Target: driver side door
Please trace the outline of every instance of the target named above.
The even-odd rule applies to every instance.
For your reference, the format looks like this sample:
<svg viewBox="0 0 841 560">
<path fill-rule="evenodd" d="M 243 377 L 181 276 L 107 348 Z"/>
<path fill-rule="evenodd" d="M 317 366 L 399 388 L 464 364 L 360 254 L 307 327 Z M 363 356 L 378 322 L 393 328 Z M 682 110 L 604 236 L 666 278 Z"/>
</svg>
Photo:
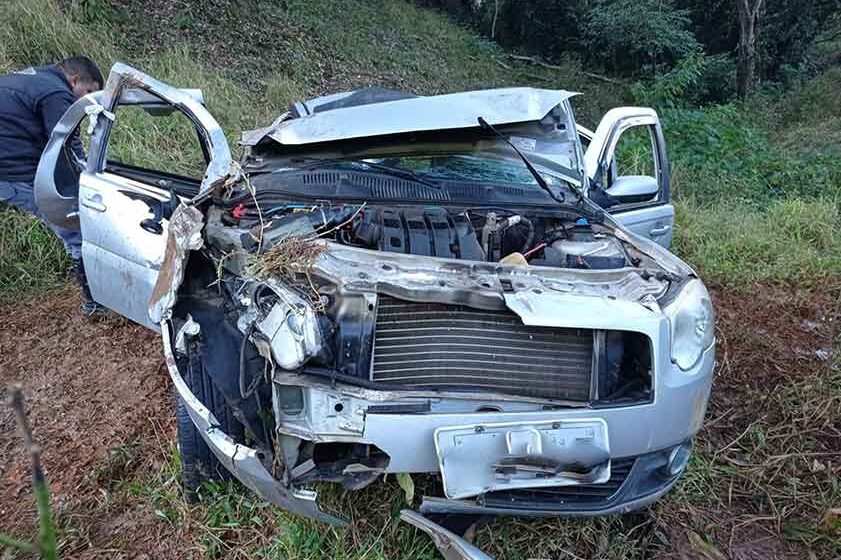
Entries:
<svg viewBox="0 0 841 560">
<path fill-rule="evenodd" d="M 78 101 L 82 109 L 71 107 L 54 133 L 46 149 L 36 177 L 36 195 L 52 209 L 47 217 L 80 227 L 83 239 L 82 256 L 91 292 L 97 302 L 134 321 L 155 330 L 160 327 L 149 318 L 148 307 L 164 256 L 170 215 L 178 205 L 205 196 L 220 177 L 220 170 L 229 171 L 231 163 L 230 150 L 218 124 L 201 104 L 201 94 L 196 90 L 178 90 L 118 62 L 111 71 L 105 89 Z M 62 198 L 51 181 L 59 153 L 87 114 L 96 119 L 92 128 L 89 153 L 79 178 L 78 200 Z M 184 142 L 191 140 L 182 129 L 159 125 L 139 117 L 130 110 L 142 108 L 149 115 L 178 115 L 192 136 L 198 157 L 188 164 L 173 160 L 171 154 L 183 152 Z M 119 127 L 130 124 L 141 124 L 127 134 Z M 133 165 L 131 154 L 139 155 L 141 165 Z"/>
</svg>

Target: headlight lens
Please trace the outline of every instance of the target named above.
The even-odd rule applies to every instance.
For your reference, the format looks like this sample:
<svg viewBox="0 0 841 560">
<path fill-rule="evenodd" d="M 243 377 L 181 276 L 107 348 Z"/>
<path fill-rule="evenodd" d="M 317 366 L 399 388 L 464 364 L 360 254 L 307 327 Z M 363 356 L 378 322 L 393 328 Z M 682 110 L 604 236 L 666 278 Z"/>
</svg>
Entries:
<svg viewBox="0 0 841 560">
<path fill-rule="evenodd" d="M 676 299 L 664 309 L 670 321 L 671 329 L 671 352 L 672 360 L 683 370 L 688 370 L 696 364 L 705 350 L 711 346 L 714 340 L 714 315 L 710 297 L 703 283 L 698 280 L 692 280 L 683 289 Z"/>
</svg>

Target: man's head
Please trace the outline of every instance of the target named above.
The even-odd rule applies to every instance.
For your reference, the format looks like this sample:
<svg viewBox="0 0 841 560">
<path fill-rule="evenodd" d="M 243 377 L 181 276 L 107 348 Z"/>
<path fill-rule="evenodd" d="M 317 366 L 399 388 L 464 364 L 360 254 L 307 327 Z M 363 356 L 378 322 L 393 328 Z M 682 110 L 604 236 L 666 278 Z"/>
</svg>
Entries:
<svg viewBox="0 0 841 560">
<path fill-rule="evenodd" d="M 66 58 L 57 64 L 61 67 L 71 87 L 73 93 L 76 98 L 80 98 L 85 95 L 102 89 L 104 84 L 104 80 L 101 72 L 94 62 L 85 56 L 76 56 Z"/>
</svg>

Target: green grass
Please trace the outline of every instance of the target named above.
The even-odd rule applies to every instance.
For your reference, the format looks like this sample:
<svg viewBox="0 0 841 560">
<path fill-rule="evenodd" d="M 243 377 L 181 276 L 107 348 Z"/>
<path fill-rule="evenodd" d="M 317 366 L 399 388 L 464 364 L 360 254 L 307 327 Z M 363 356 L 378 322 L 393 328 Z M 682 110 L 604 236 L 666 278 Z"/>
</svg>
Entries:
<svg viewBox="0 0 841 560">
<path fill-rule="evenodd" d="M 69 261 L 61 243 L 45 225 L 29 215 L 12 209 L 0 208 L 0 300 L 12 299 L 21 293 L 52 289 L 60 285 L 63 281 Z"/>
</svg>

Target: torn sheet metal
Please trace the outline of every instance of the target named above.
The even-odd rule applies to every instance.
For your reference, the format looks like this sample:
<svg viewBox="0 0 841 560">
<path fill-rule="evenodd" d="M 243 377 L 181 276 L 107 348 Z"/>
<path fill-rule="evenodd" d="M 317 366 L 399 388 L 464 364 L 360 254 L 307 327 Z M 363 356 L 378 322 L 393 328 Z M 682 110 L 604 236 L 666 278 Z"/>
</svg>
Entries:
<svg viewBox="0 0 841 560">
<path fill-rule="evenodd" d="M 197 207 L 181 204 L 174 211 L 169 221 L 167 242 L 163 262 L 149 302 L 149 316 L 153 323 L 160 323 L 170 317 L 171 310 L 175 303 L 177 291 L 183 280 L 185 270 L 190 251 L 199 249 L 204 245 L 201 233 L 204 223 L 204 218 L 202 213 Z"/>
<path fill-rule="evenodd" d="M 504 309 L 506 305 L 516 311 L 507 300 L 509 295 L 523 294 L 524 301 L 518 308 L 528 305 L 533 309 L 544 307 L 548 297 L 565 304 L 558 296 L 566 295 L 577 301 L 576 311 L 586 314 L 588 322 L 592 316 L 600 315 L 599 324 L 615 324 L 615 316 L 604 313 L 609 310 L 615 312 L 618 304 L 639 301 L 647 295 L 662 296 L 668 285 L 653 275 L 643 276 L 638 269 L 583 270 L 543 267 L 529 267 L 438 258 L 407 254 L 378 252 L 327 242 L 326 247 L 315 259 L 311 272 L 347 290 L 362 291 L 375 291 L 403 299 L 462 304 L 484 309 Z M 558 315 L 544 313 L 544 320 L 557 319 Z M 650 313 L 635 303 L 630 309 L 640 309 L 651 317 Z M 565 310 L 562 315 L 573 319 L 574 313 Z M 593 298 L 574 298 L 570 296 L 597 296 Z M 548 326 L 562 326 L 556 322 Z M 563 326 L 577 326 L 564 322 Z"/>
<path fill-rule="evenodd" d="M 169 374 L 179 396 L 183 400 L 189 415 L 200 435 L 223 466 L 236 476 L 239 481 L 256 493 L 262 498 L 292 513 L 327 523 L 341 525 L 346 524 L 343 519 L 321 511 L 316 503 L 317 493 L 313 491 L 287 487 L 274 478 L 260 460 L 259 450 L 237 443 L 220 429 L 218 421 L 213 415 L 195 396 L 182 378 L 175 361 L 170 340 L 170 325 L 165 321 L 160 324 L 165 357 Z"/>
<path fill-rule="evenodd" d="M 445 560 L 492 560 L 494 559 L 462 538 L 428 519 L 422 515 L 412 510 L 401 510 L 400 519 L 427 533 L 431 538 Z"/>
<path fill-rule="evenodd" d="M 658 332 L 659 326 L 665 319 L 661 314 L 657 314 L 638 302 L 598 297 L 583 298 L 570 294 L 548 292 L 536 293 L 532 291 L 517 291 L 504 294 L 506 306 L 520 317 L 525 325 L 553 327 L 558 326 L 560 317 L 563 327 L 599 329 L 610 330 L 621 324 L 628 330 L 639 332 Z"/>
<path fill-rule="evenodd" d="M 226 137 L 220 125 L 199 101 L 200 97 L 194 90 L 184 90 L 165 84 L 130 66 L 117 62 L 111 69 L 104 90 L 103 105 L 113 110 L 119 102 L 115 98 L 125 88 L 141 89 L 184 113 L 195 125 L 205 143 L 210 160 L 197 195 L 193 201 L 203 200 L 215 189 L 237 173 Z M 92 151 L 105 149 L 99 142 L 92 142 L 91 147 Z M 143 103 L 143 95 L 135 92 L 134 97 Z"/>
<path fill-rule="evenodd" d="M 576 94 L 568 91 L 518 87 L 454 93 L 434 96 L 416 97 L 336 109 L 278 122 L 267 130 L 246 132 L 241 142 L 252 147 L 267 137 L 283 145 L 299 145 L 414 132 L 478 128 L 477 118 L 482 117 L 492 125 L 500 125 L 540 121 L 554 108 Z"/>
</svg>

